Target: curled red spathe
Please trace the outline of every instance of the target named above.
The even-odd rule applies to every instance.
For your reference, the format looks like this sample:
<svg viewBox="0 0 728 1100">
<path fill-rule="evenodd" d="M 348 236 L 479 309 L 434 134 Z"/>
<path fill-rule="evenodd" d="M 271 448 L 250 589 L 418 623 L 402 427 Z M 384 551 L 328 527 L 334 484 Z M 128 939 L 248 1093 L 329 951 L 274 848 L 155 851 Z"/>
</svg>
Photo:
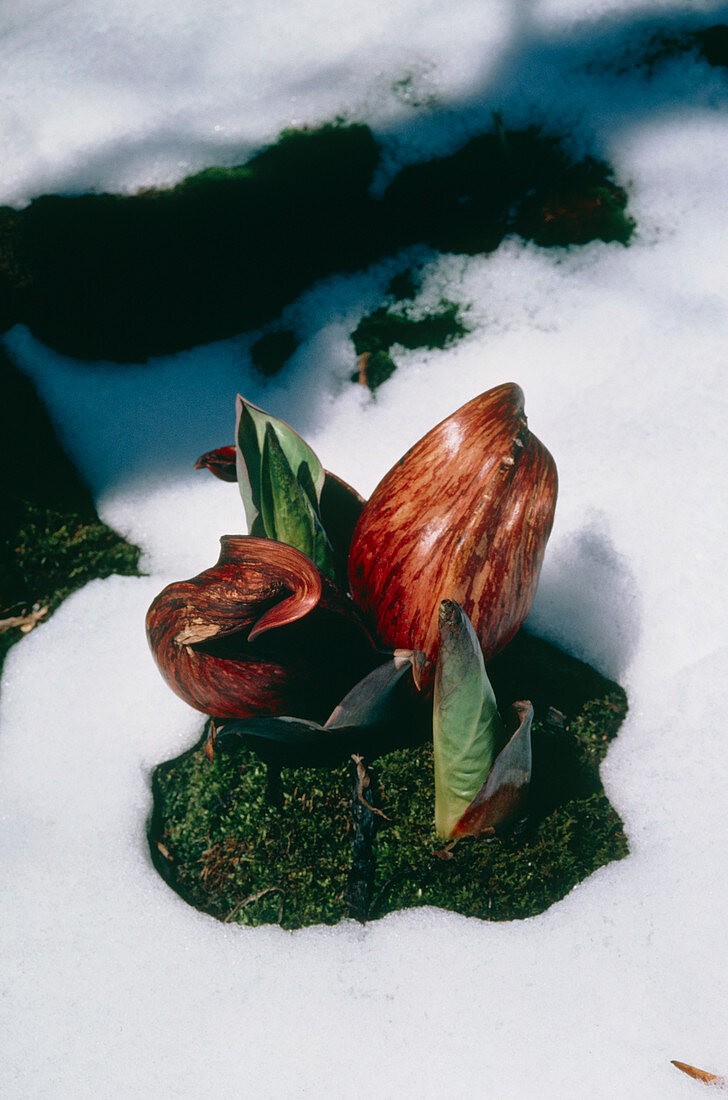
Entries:
<svg viewBox="0 0 728 1100">
<path fill-rule="evenodd" d="M 350 687 L 376 664 L 376 652 L 351 600 L 326 578 L 307 557 L 292 547 L 272 540 L 242 536 L 223 536 L 219 562 L 195 577 L 169 585 L 155 598 L 146 617 L 147 636 L 158 667 L 170 687 L 189 704 L 206 714 L 225 719 L 285 713 L 314 718 L 327 715 Z"/>
</svg>

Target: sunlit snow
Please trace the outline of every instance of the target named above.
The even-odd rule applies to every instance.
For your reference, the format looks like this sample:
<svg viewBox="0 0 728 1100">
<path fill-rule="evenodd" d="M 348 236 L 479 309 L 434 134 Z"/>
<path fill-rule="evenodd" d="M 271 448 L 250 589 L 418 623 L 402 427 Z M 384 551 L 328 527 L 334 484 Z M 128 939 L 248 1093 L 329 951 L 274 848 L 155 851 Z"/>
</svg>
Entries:
<svg viewBox="0 0 728 1100">
<path fill-rule="evenodd" d="M 574 148 L 610 158 L 639 227 L 634 242 L 547 251 L 512 237 L 489 257 L 429 257 L 420 294 L 468 306 L 469 335 L 446 351 L 399 353 L 399 369 L 374 397 L 348 380 L 356 359 L 349 335 L 402 263 L 320 282 L 287 310 L 303 342 L 281 376 L 264 383 L 249 364 L 253 333 L 137 366 L 80 363 L 48 350 L 19 325 L 5 337 L 5 348 L 39 388 L 66 448 L 90 482 L 102 517 L 143 547 L 146 578 L 112 578 L 87 585 L 10 653 L 1 691 L 3 1095 L 10 1097 L 493 1097 L 503 1100 L 691 1097 L 704 1088 L 673 1070 L 671 1058 L 727 1074 L 728 936 L 726 692 L 726 349 L 728 345 L 728 74 L 687 53 L 650 72 L 633 68 L 639 43 L 653 25 L 697 27 L 728 20 L 728 9 L 708 3 L 547 2 L 434 4 L 411 0 L 381 6 L 152 0 L 144 4 L 7 0 L 0 17 L 0 123 L 4 137 L 0 201 L 20 205 L 45 190 L 124 189 L 173 180 L 208 163 L 238 163 L 289 124 L 315 124 L 339 115 L 370 122 L 395 163 L 454 147 L 502 110 L 506 126 L 534 118 L 568 134 Z M 237 490 L 190 468 L 200 452 L 232 441 L 235 392 L 291 422 L 331 468 L 366 493 L 421 433 L 479 391 L 512 379 L 524 388 L 529 423 L 559 463 L 560 501 L 530 626 L 626 685 L 631 711 L 601 771 L 607 793 L 625 822 L 632 854 L 602 869 L 539 918 L 497 925 L 429 909 L 295 933 L 224 926 L 187 907 L 156 875 L 145 846 L 151 768 L 194 743 L 202 722 L 162 684 L 145 646 L 144 611 L 161 586 L 212 564 L 220 535 L 243 529 Z"/>
</svg>

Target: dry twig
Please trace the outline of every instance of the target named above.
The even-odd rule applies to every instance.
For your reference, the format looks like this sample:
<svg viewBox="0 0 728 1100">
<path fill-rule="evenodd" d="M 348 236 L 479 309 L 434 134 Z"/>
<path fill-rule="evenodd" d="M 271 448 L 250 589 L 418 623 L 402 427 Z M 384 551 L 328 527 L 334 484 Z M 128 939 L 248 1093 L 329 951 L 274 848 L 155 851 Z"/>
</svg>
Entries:
<svg viewBox="0 0 728 1100">
<path fill-rule="evenodd" d="M 23 615 L 13 616 L 0 620 L 0 632 L 5 632 L 14 629 L 19 629 L 24 634 L 30 632 L 40 622 L 46 617 L 49 611 L 49 606 L 45 606 L 38 608 L 34 608 L 29 612 Z"/>
</svg>

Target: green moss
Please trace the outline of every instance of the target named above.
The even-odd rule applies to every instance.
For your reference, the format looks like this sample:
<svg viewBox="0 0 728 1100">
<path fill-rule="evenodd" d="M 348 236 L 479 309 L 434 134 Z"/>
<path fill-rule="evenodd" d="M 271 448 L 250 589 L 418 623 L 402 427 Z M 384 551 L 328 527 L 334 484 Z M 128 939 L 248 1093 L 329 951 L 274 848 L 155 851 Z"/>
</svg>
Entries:
<svg viewBox="0 0 728 1100">
<path fill-rule="evenodd" d="M 700 52 L 712 67 L 728 67 L 728 24 L 717 24 L 695 32 L 694 38 Z"/>
<path fill-rule="evenodd" d="M 397 365 L 389 353 L 393 345 L 400 345 L 408 349 L 427 348 L 444 348 L 465 334 L 467 330 L 460 318 L 458 307 L 455 303 L 443 300 L 440 304 L 440 309 L 415 318 L 405 311 L 382 307 L 362 319 L 352 335 L 356 356 L 368 355 L 362 377 L 361 368 L 352 374 L 352 381 L 364 382 L 373 393 L 394 372 Z"/>
<path fill-rule="evenodd" d="M 357 356 L 367 352 L 388 351 L 395 343 L 409 349 L 424 348 L 442 348 L 468 332 L 459 316 L 457 304 L 443 300 L 438 311 L 429 312 L 421 318 L 413 318 L 405 312 L 396 312 L 382 307 L 361 320 L 352 336 Z"/>
<path fill-rule="evenodd" d="M 14 538 L 14 546 L 5 548 L 5 566 L 2 590 L 5 604 L 12 595 L 25 604 L 41 602 L 54 609 L 72 592 L 94 579 L 107 577 L 113 574 L 138 575 L 139 548 L 128 543 L 109 527 L 98 520 L 88 522 L 75 515 L 63 514 L 29 504 Z"/>
<path fill-rule="evenodd" d="M 616 241 L 626 245 L 634 229 L 634 223 L 625 216 L 626 193 L 612 184 L 605 183 L 599 186 L 587 186 L 582 191 L 541 196 L 525 201 L 519 212 L 516 223 L 518 232 L 543 247 L 566 246 L 572 244 L 585 244 L 592 240 Z"/>
<path fill-rule="evenodd" d="M 62 451 L 47 416 L 32 387 L 7 356 L 0 352 L 0 377 L 4 398 L 5 420 L 0 439 L 0 466 L 7 474 L 0 524 L 0 619 L 14 618 L 45 607 L 50 615 L 68 595 L 91 580 L 117 573 L 137 576 L 140 551 L 99 520 L 88 491 L 75 468 Z M 0 630 L 0 666 L 10 646 L 24 636 L 19 628 Z"/>
<path fill-rule="evenodd" d="M 558 140 L 533 130 L 507 132 L 499 122 L 493 133 L 483 134 L 452 155 L 403 169 L 381 197 L 372 197 L 371 186 L 382 153 L 369 128 L 361 125 L 331 125 L 315 130 L 289 131 L 241 167 L 211 168 L 166 191 L 151 190 L 135 195 L 40 196 L 21 212 L 0 208 L 0 329 L 21 320 L 41 339 L 67 354 L 135 362 L 265 325 L 315 281 L 340 271 L 352 271 L 419 242 L 440 250 L 472 254 L 494 250 L 507 232 L 517 232 L 545 243 L 570 244 L 596 239 L 628 241 L 634 224 L 625 212 L 627 194 L 613 183 L 608 165 L 589 158 L 574 163 Z"/>
<path fill-rule="evenodd" d="M 546 643 L 522 633 L 490 667 L 501 705 L 531 695 L 537 711 L 533 729 L 534 767 L 526 825 L 509 839 L 466 839 L 446 852 L 433 830 L 434 792 L 432 746 L 395 751 L 370 764 L 376 806 L 382 811 L 374 849 L 376 868 L 369 917 L 378 917 L 391 910 L 429 904 L 488 919 L 517 919 L 541 912 L 599 866 L 628 853 L 621 822 L 603 794 L 597 764 L 627 711 L 626 697 L 620 687 Z M 208 761 L 201 746 L 180 758 L 157 768 L 154 778 L 155 809 L 149 832 L 154 860 L 167 881 L 191 903 L 219 918 L 249 924 L 279 922 L 288 929 L 347 917 L 346 890 L 352 847 L 349 767 L 282 769 L 283 806 L 275 810 L 266 801 L 266 768 L 249 749 Z"/>
<path fill-rule="evenodd" d="M 315 923 L 335 923 L 347 913 L 344 898 L 348 866 L 349 834 L 347 769 L 286 769 L 282 808 L 271 807 L 266 801 L 267 767 L 246 749 L 232 756 L 217 755 L 211 764 L 201 749 L 157 770 L 154 777 L 155 815 L 152 852 L 159 867 L 185 899 L 221 919 L 246 924 L 279 922 L 286 928 Z"/>
<path fill-rule="evenodd" d="M 589 157 L 575 163 L 558 140 L 532 127 L 522 131 L 506 131 L 499 117 L 495 118 L 494 131 L 474 138 L 455 154 L 405 168 L 392 183 L 384 196 L 393 217 L 399 221 L 403 234 L 441 251 L 471 254 L 493 251 L 507 233 L 516 232 L 528 238 L 547 230 L 557 209 L 560 232 L 557 240 L 543 243 L 580 244 L 592 239 L 617 240 L 627 244 L 635 225 L 626 212 L 627 195 L 614 183 L 608 165 Z M 609 192 L 611 202 L 595 203 L 595 192 Z"/>
<path fill-rule="evenodd" d="M 507 839 L 464 838 L 449 850 L 437 846 L 437 838 L 432 836 L 426 841 L 422 833 L 405 829 L 393 830 L 386 859 L 382 859 L 372 916 L 379 916 L 390 910 L 430 905 L 490 920 L 522 919 L 542 912 L 601 865 L 626 855 L 628 850 L 619 818 L 602 792 L 558 807 L 527 834 Z"/>
<path fill-rule="evenodd" d="M 28 504 L 19 527 L 10 538 L 0 545 L 0 606 L 3 618 L 26 614 L 32 610 L 46 609 L 45 618 L 55 610 L 66 597 L 92 580 L 116 574 L 138 576 L 140 551 L 99 520 L 88 522 L 73 514 L 63 514 Z M 0 632 L 0 667 L 9 648 L 24 636 L 20 629 L 14 628 Z"/>
<path fill-rule="evenodd" d="M 141 362 L 151 354 L 177 350 L 265 325 L 315 280 L 334 271 L 362 267 L 381 251 L 369 227 L 373 208 L 368 189 L 380 154 L 370 131 L 363 125 L 286 133 L 242 167 L 204 171 L 167 191 L 149 191 L 130 197 L 113 195 L 41 196 L 21 213 L 22 251 L 29 259 L 30 279 L 18 292 L 15 320 L 24 320 L 40 338 L 70 355 Z"/>
</svg>

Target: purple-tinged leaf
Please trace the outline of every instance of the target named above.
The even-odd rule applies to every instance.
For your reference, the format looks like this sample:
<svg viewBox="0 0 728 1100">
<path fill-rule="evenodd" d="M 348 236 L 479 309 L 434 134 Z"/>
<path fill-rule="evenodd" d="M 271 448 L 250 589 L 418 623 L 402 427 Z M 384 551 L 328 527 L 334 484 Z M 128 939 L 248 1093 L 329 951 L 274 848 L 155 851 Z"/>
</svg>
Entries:
<svg viewBox="0 0 728 1100">
<path fill-rule="evenodd" d="M 470 620 L 457 602 L 446 599 L 441 602 L 439 615 L 440 641 L 435 677 L 433 716 L 433 740 L 435 787 L 435 823 L 438 834 L 445 839 L 450 839 L 458 822 L 487 778 L 505 736 L 494 693 L 486 672 L 480 645 Z"/>
<path fill-rule="evenodd" d="M 531 775 L 532 760 L 531 741 L 531 728 L 534 712 L 530 702 L 517 702 L 512 705 L 519 722 L 518 728 L 496 759 L 486 781 L 456 825 L 452 834 L 454 838 L 507 829 L 524 816 L 525 800 Z"/>
<path fill-rule="evenodd" d="M 396 651 L 392 659 L 375 669 L 355 685 L 335 709 L 325 724 L 325 728 L 334 730 L 349 727 L 367 728 L 389 724 L 402 717 L 403 705 L 410 704 L 413 689 L 418 690 L 419 671 L 424 655 L 415 651 Z"/>
<path fill-rule="evenodd" d="M 325 765 L 343 760 L 355 753 L 371 759 L 386 752 L 420 743 L 425 737 L 429 716 L 429 708 L 415 687 L 414 674 L 419 658 L 417 653 L 400 653 L 365 677 L 347 694 L 324 725 L 294 717 L 254 717 L 228 722 L 211 733 L 208 743 L 209 749 L 230 751 L 242 745 L 250 747 L 264 760 L 288 766 Z"/>
</svg>

